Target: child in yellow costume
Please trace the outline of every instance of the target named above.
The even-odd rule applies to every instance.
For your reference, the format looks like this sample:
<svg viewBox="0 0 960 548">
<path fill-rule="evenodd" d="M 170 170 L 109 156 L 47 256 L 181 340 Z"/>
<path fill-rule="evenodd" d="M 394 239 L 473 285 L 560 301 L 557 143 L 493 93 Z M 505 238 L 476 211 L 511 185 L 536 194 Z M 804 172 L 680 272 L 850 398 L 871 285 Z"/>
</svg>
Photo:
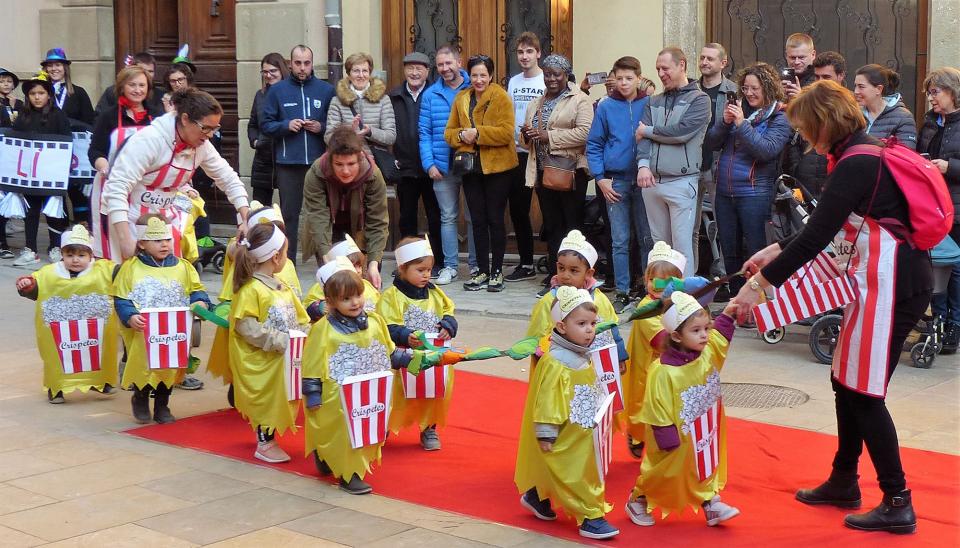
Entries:
<svg viewBox="0 0 960 548">
<path fill-rule="evenodd" d="M 529 384 L 521 427 L 515 477 L 515 483 L 521 493 L 520 503 L 541 520 L 554 520 L 557 516 L 551 505 L 555 503 L 578 522 L 581 536 L 593 539 L 611 538 L 620 532 L 603 518 L 612 508 L 604 499 L 604 484 L 597 471 L 593 439 L 594 419 L 606 393 L 600 384 L 590 358 L 590 347 L 594 340 L 598 319 L 597 308 L 587 290 L 562 285 L 557 291 L 559 318 L 550 336 L 548 348 L 539 361 Z"/>
<path fill-rule="evenodd" d="M 299 408 L 299 400 L 288 401 L 286 386 L 285 353 L 288 348 L 291 330 L 305 331 L 308 318 L 297 297 L 289 287 L 275 277 L 288 262 L 286 253 L 288 243 L 283 231 L 272 223 L 258 224 L 250 229 L 235 255 L 234 292 L 230 315 L 229 352 L 236 408 L 256 431 L 258 442 L 254 457 L 269 463 L 287 462 L 291 459 L 275 442 L 274 437 L 290 429 L 296 431 L 295 422 Z"/>
<path fill-rule="evenodd" d="M 324 475 L 333 474 L 339 481 L 340 488 L 348 493 L 357 495 L 371 493 L 372 487 L 362 479 L 380 459 L 383 440 L 357 449 L 352 447 L 340 395 L 340 382 L 350 376 L 389 370 L 393 367 L 419 367 L 427 361 L 423 352 L 394 348 L 386 323 L 377 313 L 366 314 L 363 307 L 363 282 L 347 259 L 341 257 L 324 265 L 321 270 L 327 304 L 327 314 L 311 327 L 306 343 L 302 368 L 306 437 L 305 454 L 313 453 L 318 470 Z M 434 363 L 440 359 L 435 355 Z"/>
<path fill-rule="evenodd" d="M 232 374 L 229 362 L 228 339 L 228 330 L 218 327 L 216 331 L 207 365 L 207 369 L 213 376 L 221 378 L 224 385 L 229 385 L 228 392 L 228 402 L 234 407 L 234 394 Z M 278 207 L 264 207 L 259 202 L 253 201 L 251 206 L 246 225 L 248 231 L 261 224 L 271 223 L 285 231 L 285 226 Z M 223 286 L 218 298 L 221 303 L 233 301 L 234 293 L 234 257 L 237 251 L 237 245 L 235 237 L 229 242 L 224 262 L 223 277 Z M 294 265 L 291 261 L 286 261 L 281 270 L 275 277 L 292 290 L 299 300 L 301 293 L 301 286 Z"/>
<path fill-rule="evenodd" d="M 398 269 L 392 286 L 384 292 L 377 307 L 377 312 L 387 322 L 392 340 L 397 346 L 415 348 L 421 345 L 414 332 L 438 333 L 440 339 L 449 340 L 456 336 L 459 324 L 453 315 L 455 310 L 454 303 L 441 289 L 429 281 L 434 262 L 434 256 L 429 241 L 416 237 L 409 237 L 401 240 L 395 251 Z M 394 384 L 394 409 L 390 418 L 390 429 L 396 433 L 402 428 L 412 424 L 419 425 L 421 446 L 428 451 L 440 450 L 441 446 L 436 425 L 444 426 L 453 392 L 454 376 L 453 366 L 449 366 L 444 395 L 440 398 L 408 399 L 405 395 L 399 372 Z"/>
<path fill-rule="evenodd" d="M 594 268 L 598 255 L 594 247 L 590 244 L 579 230 L 572 230 L 562 241 L 558 251 L 556 270 L 557 274 L 551 279 L 551 290 L 539 299 L 532 310 L 526 336 L 542 338 L 542 343 L 535 356 L 531 356 L 531 378 L 539 355 L 544 352 L 556 321 L 557 290 L 564 286 L 587 290 L 591 295 L 598 310 L 600 321 L 618 321 L 617 315 L 607 296 L 597 289 L 598 285 L 594 277 Z M 618 328 L 615 327 L 597 336 L 591 346 L 593 350 L 616 342 L 622 374 L 625 369 L 625 363 L 629 356 Z"/>
<path fill-rule="evenodd" d="M 666 333 L 662 330 L 661 315 L 648 318 L 634 320 L 629 338 L 630 360 L 624 380 L 626 429 L 628 434 L 628 448 L 633 456 L 640 459 L 643 453 L 645 426 L 639 418 L 643 405 L 647 374 L 651 363 L 659 357 L 659 348 Z M 657 281 L 681 277 L 686 264 L 686 259 L 683 254 L 673 249 L 664 242 L 656 242 L 652 250 L 648 253 L 647 266 L 645 273 L 646 295 L 638 304 L 638 308 L 643 307 L 654 300 L 662 298 L 663 288 Z"/>
<path fill-rule="evenodd" d="M 140 309 L 164 307 L 186 307 L 198 302 L 209 308 L 210 301 L 195 269 L 190 263 L 173 255 L 172 233 L 171 228 L 160 215 L 150 214 L 142 217 L 137 221 L 138 241 L 138 255 L 124 262 L 115 278 L 113 286 L 114 305 L 122 327 L 121 332 L 127 352 L 127 362 L 121 383 L 133 390 L 132 405 L 134 419 L 142 425 L 150 421 L 149 402 L 150 391 L 154 391 L 154 407 L 153 420 L 159 423 L 169 423 L 175 420 L 168 407 L 172 387 L 185 376 L 186 369 L 149 369 L 143 332 L 145 322 Z"/>
<path fill-rule="evenodd" d="M 325 262 L 333 261 L 339 257 L 345 257 L 351 262 L 357 273 L 363 276 L 363 266 L 366 258 L 351 236 L 347 234 L 344 240 L 335 244 L 325 256 Z M 303 300 L 303 304 L 311 318 L 311 322 L 315 322 L 321 318 L 325 312 L 325 303 L 323 289 L 323 281 L 321 283 L 318 268 L 317 283 L 312 286 Z M 364 278 L 364 307 L 366 312 L 371 312 L 375 310 L 380 298 L 380 294 L 370 281 Z"/>
<path fill-rule="evenodd" d="M 64 403 L 64 395 L 79 390 L 86 392 L 91 389 L 106 394 L 115 394 L 118 374 L 118 347 L 119 325 L 114 311 L 111 293 L 114 263 L 106 259 L 94 260 L 91 237 L 85 227 L 77 225 L 62 233 L 61 240 L 62 261 L 42 267 L 31 275 L 19 278 L 16 283 L 19 294 L 36 302 L 35 325 L 37 346 L 44 364 L 43 385 L 47 390 L 48 402 L 55 404 Z M 75 359 L 79 362 L 85 354 L 88 361 L 91 351 L 99 357 L 99 371 L 83 371 L 82 363 L 73 363 L 70 347 L 64 349 L 72 373 L 66 374 L 53 332 L 54 325 L 69 328 L 65 322 L 100 320 L 95 332 L 100 342 L 93 347 L 83 346 Z M 61 339 L 61 345 L 70 343 Z"/>
<path fill-rule="evenodd" d="M 698 511 L 702 506 L 708 527 L 713 526 L 739 515 L 739 510 L 721 501 L 719 495 L 727 480 L 726 422 L 721 395 L 720 375 L 735 328 L 733 317 L 737 308 L 731 303 L 713 323 L 709 314 L 696 299 L 685 293 L 676 291 L 671 294 L 672 305 L 662 316 L 662 326 L 669 334 L 659 359 L 653 362 L 649 371 L 641 419 L 650 426 L 645 433 L 646 454 L 641 466 L 641 477 L 626 507 L 627 516 L 637 525 L 650 526 L 655 523 L 649 509 L 660 508 L 664 517 L 673 512 L 681 512 L 688 506 Z"/>
</svg>

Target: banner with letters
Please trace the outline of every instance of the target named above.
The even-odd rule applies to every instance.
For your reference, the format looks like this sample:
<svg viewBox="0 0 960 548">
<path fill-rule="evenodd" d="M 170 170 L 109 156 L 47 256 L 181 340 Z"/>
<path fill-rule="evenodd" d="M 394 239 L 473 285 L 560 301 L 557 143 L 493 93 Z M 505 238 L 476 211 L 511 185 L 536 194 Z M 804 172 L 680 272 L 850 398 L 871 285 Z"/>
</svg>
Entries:
<svg viewBox="0 0 960 548">
<path fill-rule="evenodd" d="M 92 133 L 88 131 L 73 131 L 73 143 L 70 176 L 70 178 L 87 179 L 91 179 L 96 175 L 96 170 L 89 161 L 88 154 Z"/>
<path fill-rule="evenodd" d="M 7 131 L 0 139 L 0 190 L 28 195 L 60 195 L 66 193 L 73 162 L 73 136 Z"/>
</svg>

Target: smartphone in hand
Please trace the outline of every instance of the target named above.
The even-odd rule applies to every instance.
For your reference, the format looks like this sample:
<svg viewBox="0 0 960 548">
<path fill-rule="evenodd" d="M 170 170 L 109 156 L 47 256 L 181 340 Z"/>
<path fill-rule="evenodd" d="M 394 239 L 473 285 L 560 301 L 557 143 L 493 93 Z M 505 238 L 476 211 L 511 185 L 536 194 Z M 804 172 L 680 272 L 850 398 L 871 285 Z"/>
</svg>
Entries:
<svg viewBox="0 0 960 548">
<path fill-rule="evenodd" d="M 728 103 L 737 103 L 738 99 L 738 95 L 737 92 L 732 91 L 728 91 L 724 94 L 726 94 L 726 98 Z"/>
<path fill-rule="evenodd" d="M 597 72 L 593 73 L 589 73 L 587 76 L 587 82 L 591 85 L 596 85 L 605 83 L 607 78 L 608 74 L 607 72 Z"/>
</svg>

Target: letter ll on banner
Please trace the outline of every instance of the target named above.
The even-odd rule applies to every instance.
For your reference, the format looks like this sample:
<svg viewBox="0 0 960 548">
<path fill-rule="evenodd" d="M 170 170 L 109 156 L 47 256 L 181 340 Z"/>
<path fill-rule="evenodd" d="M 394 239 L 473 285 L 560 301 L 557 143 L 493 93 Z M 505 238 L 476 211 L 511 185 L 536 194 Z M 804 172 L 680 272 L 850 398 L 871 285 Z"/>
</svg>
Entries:
<svg viewBox="0 0 960 548">
<path fill-rule="evenodd" d="M 596 371 L 597 377 L 601 385 L 606 389 L 607 393 L 615 395 L 613 403 L 613 412 L 616 413 L 624 409 L 621 379 L 619 367 L 619 357 L 616 344 L 611 344 L 595 350 L 591 352 L 591 360 Z"/>
<path fill-rule="evenodd" d="M 305 344 L 306 333 L 298 330 L 289 330 L 290 339 L 287 350 L 284 355 L 284 375 L 287 398 L 288 401 L 295 401 L 301 399 L 302 395 L 302 377 L 301 368 L 303 352 Z"/>
<path fill-rule="evenodd" d="M 842 271 L 832 256 L 824 250 L 811 261 L 807 263 L 793 275 L 780 287 L 774 290 L 773 299 L 754 306 L 753 311 L 758 331 L 762 333 L 845 306 L 855 299 L 854 290 L 848 275 Z"/>
<path fill-rule="evenodd" d="M 689 433 L 694 449 L 694 456 L 696 461 L 699 480 L 704 481 L 713 475 L 719 464 L 719 424 L 721 400 L 717 399 L 706 412 L 689 424 Z"/>
<path fill-rule="evenodd" d="M 193 326 L 190 309 L 185 307 L 143 309 L 140 312 L 146 323 L 144 330 L 145 345 L 148 367 L 153 370 L 186 368 L 189 364 L 189 349 L 190 331 Z"/>
<path fill-rule="evenodd" d="M 605 479 L 612 459 L 613 447 L 612 432 L 613 434 L 613 414 L 614 416 L 613 403 L 615 397 L 615 393 L 608 393 L 601 403 L 595 416 L 595 425 L 593 429 L 593 436 L 595 459 L 598 475 L 601 483 L 605 483 Z"/>
<path fill-rule="evenodd" d="M 340 385 L 340 397 L 347 428 L 350 435 L 351 444 L 354 449 L 382 443 L 386 436 L 390 410 L 394 373 L 390 370 L 345 377 Z"/>
<path fill-rule="evenodd" d="M 99 318 L 87 318 L 85 319 L 58 321 L 48 324 L 51 330 L 54 342 L 65 374 L 100 371 L 102 346 L 105 319 Z"/>
<path fill-rule="evenodd" d="M 439 365 L 434 367 L 421 370 L 418 376 L 408 372 L 406 367 L 399 370 L 406 399 L 439 399 L 445 397 L 445 391 L 450 369 L 448 365 Z M 427 342 L 438 348 L 451 348 L 451 340 L 439 339 L 439 333 L 426 333 Z"/>
</svg>

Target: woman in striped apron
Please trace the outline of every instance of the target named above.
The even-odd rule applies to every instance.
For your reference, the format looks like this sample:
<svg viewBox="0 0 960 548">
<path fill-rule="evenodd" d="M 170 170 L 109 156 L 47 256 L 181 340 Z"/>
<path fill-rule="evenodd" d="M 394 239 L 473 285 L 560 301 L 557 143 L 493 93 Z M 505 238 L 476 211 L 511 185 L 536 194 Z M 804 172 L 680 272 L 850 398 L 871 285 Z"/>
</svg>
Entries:
<svg viewBox="0 0 960 548">
<path fill-rule="evenodd" d="M 195 170 L 201 166 L 245 220 L 248 210 L 248 200 L 245 188 L 238 175 L 207 140 L 218 130 L 223 111 L 217 100 L 207 93 L 193 88 L 174 92 L 171 101 L 177 109 L 154 120 L 151 125 L 129 138 L 114 158 L 102 191 L 101 212 L 108 216 L 109 230 L 101 231 L 99 245 L 103 253 L 119 262 L 134 255 L 136 251 L 136 236 L 133 230 L 136 219 L 147 213 L 159 213 L 169 220 L 174 229 L 174 248 L 176 256 L 181 256 L 180 239 L 183 212 L 174 204 L 177 190 L 188 184 Z"/>
<path fill-rule="evenodd" d="M 736 297 L 742 317 L 757 303 L 765 287 L 778 286 L 831 243 L 852 282 L 856 298 L 845 309 L 839 340 L 832 359 L 831 380 L 835 394 L 838 444 L 829 478 L 816 488 L 798 490 L 796 499 L 807 504 L 857 508 L 861 506 L 858 465 L 864 443 L 872 460 L 883 495 L 881 503 L 867 513 L 846 515 L 844 524 L 855 529 L 909 534 L 916 530 L 916 518 L 902 468 L 896 429 L 885 403 L 887 386 L 899 359 L 905 338 L 929 305 L 932 288 L 932 270 L 929 255 L 910 244 L 908 201 L 877 156 L 853 155 L 843 158 L 843 152 L 853 145 L 880 145 L 879 141 L 865 133 L 866 122 L 851 92 L 832 81 L 819 81 L 804 89 L 788 106 L 787 117 L 819 153 L 829 156 L 829 174 L 819 205 L 802 232 L 789 241 L 778 242 L 753 255 L 744 266 L 753 276 Z"/>
</svg>

